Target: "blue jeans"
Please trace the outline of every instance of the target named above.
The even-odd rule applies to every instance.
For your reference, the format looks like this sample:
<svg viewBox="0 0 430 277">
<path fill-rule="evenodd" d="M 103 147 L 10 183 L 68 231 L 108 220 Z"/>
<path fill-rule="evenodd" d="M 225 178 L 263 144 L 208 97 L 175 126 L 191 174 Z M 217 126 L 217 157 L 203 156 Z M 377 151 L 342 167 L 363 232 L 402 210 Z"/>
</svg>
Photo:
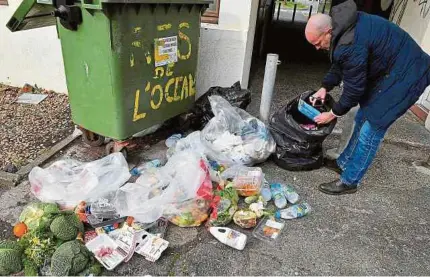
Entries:
<svg viewBox="0 0 430 277">
<path fill-rule="evenodd" d="M 343 172 L 340 178 L 343 183 L 350 186 L 357 186 L 370 166 L 376 154 L 382 140 L 388 128 L 373 125 L 365 119 L 361 109 L 359 109 L 356 115 L 355 121 L 356 123 L 352 136 L 346 148 L 337 160 L 338 165 L 343 171 Z"/>
</svg>

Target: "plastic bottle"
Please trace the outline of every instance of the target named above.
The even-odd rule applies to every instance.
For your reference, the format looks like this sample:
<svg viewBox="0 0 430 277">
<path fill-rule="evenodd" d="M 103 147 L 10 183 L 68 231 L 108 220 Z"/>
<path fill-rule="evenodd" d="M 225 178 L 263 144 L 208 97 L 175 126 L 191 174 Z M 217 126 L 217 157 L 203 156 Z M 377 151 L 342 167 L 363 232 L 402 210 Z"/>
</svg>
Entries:
<svg viewBox="0 0 430 277">
<path fill-rule="evenodd" d="M 227 245 L 238 250 L 243 250 L 245 247 L 247 240 L 247 236 L 244 234 L 229 228 L 223 227 L 210 227 L 209 230 L 212 235 L 218 240 L 222 243 Z"/>
<path fill-rule="evenodd" d="M 295 204 L 298 202 L 299 198 L 299 196 L 295 190 L 292 186 L 287 184 L 288 185 L 282 185 L 282 188 L 284 195 L 289 203 L 294 204 Z"/>
<path fill-rule="evenodd" d="M 130 171 L 130 172 L 133 176 L 137 176 L 139 175 L 144 171 L 149 169 L 152 168 L 160 167 L 161 165 L 161 161 L 158 159 L 154 159 L 154 160 L 147 162 L 142 163 L 137 166 Z"/>
<path fill-rule="evenodd" d="M 306 215 L 311 211 L 311 206 L 307 203 L 300 203 L 302 204 L 297 204 L 283 210 L 277 211 L 275 215 L 276 218 L 291 219 L 304 217 Z"/>
<path fill-rule="evenodd" d="M 270 187 L 273 199 L 276 207 L 280 209 L 284 209 L 287 204 L 287 200 L 285 196 L 284 195 L 281 184 L 277 183 L 273 184 L 271 184 Z"/>
<path fill-rule="evenodd" d="M 260 192 L 260 194 L 264 200 L 264 201 L 268 202 L 270 201 L 272 197 L 272 193 L 271 192 L 270 187 L 267 181 L 264 179 L 262 188 Z"/>
</svg>

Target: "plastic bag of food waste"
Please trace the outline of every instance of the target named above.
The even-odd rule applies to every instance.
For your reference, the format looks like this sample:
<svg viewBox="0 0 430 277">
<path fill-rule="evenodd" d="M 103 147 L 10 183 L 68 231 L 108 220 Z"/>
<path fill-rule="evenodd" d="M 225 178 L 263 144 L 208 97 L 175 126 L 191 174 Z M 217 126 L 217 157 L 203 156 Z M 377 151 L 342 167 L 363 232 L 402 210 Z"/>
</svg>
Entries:
<svg viewBox="0 0 430 277">
<path fill-rule="evenodd" d="M 275 150 L 275 143 L 270 133 L 264 123 L 240 109 L 232 107 L 226 100 L 219 96 L 211 96 L 209 98 L 215 117 L 211 119 L 201 133 L 201 139 L 205 147 L 206 155 L 210 159 L 226 165 L 242 164 L 251 165 L 265 161 Z"/>
<path fill-rule="evenodd" d="M 308 127 L 315 124 L 313 121 L 300 112 L 298 108 L 299 101 L 302 100 L 309 103 L 309 98 L 316 92 L 312 91 L 308 91 L 293 99 L 285 106 L 276 111 L 270 119 L 269 128 L 277 146 L 273 158 L 277 165 L 285 169 L 294 171 L 301 170 L 309 170 L 316 169 L 322 166 L 323 158 L 323 153 L 322 144 L 325 139 L 333 130 L 336 124 L 336 119 L 328 124 L 310 128 Z M 320 112 L 329 111 L 334 103 L 333 98 L 328 94 L 323 104 L 317 107 Z"/>
<path fill-rule="evenodd" d="M 210 119 L 214 117 L 209 97 L 214 95 L 218 95 L 222 97 L 226 100 L 233 106 L 245 110 L 251 101 L 251 91 L 246 89 L 241 88 L 240 82 L 236 82 L 233 86 L 229 87 L 212 87 L 202 96 L 197 100 L 191 112 L 193 113 L 191 126 L 197 130 L 201 129 L 208 123 Z"/>
<path fill-rule="evenodd" d="M 85 163 L 70 159 L 57 161 L 45 169 L 38 167 L 33 168 L 29 175 L 29 179 L 31 186 L 31 191 L 36 198 L 43 202 L 54 202 L 65 207 L 74 207 L 82 201 L 94 201 L 111 192 L 115 191 L 120 187 L 131 177 L 127 162 L 121 153 L 113 153 L 101 159 L 91 162 Z"/>
<path fill-rule="evenodd" d="M 211 204 L 212 210 L 210 217 L 207 223 L 207 226 L 225 226 L 231 222 L 235 213 L 238 208 L 237 204 L 239 200 L 239 197 L 236 190 L 234 189 L 233 184 L 229 182 L 223 190 L 219 185 L 216 191 L 215 189 L 214 195 L 215 195 Z"/>
</svg>

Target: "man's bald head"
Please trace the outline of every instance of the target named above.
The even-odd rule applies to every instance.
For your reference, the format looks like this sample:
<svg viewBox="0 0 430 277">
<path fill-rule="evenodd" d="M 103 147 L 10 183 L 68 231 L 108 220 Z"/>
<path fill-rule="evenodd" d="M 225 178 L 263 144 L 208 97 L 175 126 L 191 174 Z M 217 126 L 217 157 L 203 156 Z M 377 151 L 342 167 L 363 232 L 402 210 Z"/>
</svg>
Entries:
<svg viewBox="0 0 430 277">
<path fill-rule="evenodd" d="M 323 49 L 328 50 L 330 44 L 332 25 L 332 20 L 330 16 L 325 14 L 316 14 L 311 17 L 308 22 L 306 26 L 305 33 L 306 39 L 318 49 Z"/>
</svg>

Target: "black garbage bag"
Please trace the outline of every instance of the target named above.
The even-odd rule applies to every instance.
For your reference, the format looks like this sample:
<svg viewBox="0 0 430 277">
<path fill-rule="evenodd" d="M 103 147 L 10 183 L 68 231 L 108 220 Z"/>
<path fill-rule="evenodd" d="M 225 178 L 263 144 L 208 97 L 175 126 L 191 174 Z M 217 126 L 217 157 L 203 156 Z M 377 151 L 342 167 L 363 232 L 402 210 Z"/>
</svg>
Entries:
<svg viewBox="0 0 430 277">
<path fill-rule="evenodd" d="M 218 95 L 222 97 L 228 101 L 232 106 L 240 108 L 245 110 L 251 101 L 251 91 L 246 89 L 242 89 L 239 81 L 229 87 L 212 87 L 202 96 L 197 100 L 194 106 L 191 111 L 191 126 L 193 129 L 200 130 L 214 117 L 209 100 L 209 96 Z"/>
<path fill-rule="evenodd" d="M 315 93 L 315 91 L 307 91 L 294 99 L 274 113 L 270 120 L 269 127 L 273 137 L 277 145 L 273 158 L 274 162 L 279 166 L 285 169 L 293 171 L 304 170 L 313 170 L 321 167 L 323 162 L 323 153 L 322 144 L 325 139 L 333 130 L 336 124 L 335 120 L 326 125 L 320 126 L 314 130 L 307 130 L 302 126 L 315 123 L 302 114 L 298 109 L 299 98 L 309 103 L 309 97 Z M 334 103 L 333 98 L 328 94 L 323 105 L 315 107 L 320 111 L 323 112 L 329 111 Z"/>
</svg>

